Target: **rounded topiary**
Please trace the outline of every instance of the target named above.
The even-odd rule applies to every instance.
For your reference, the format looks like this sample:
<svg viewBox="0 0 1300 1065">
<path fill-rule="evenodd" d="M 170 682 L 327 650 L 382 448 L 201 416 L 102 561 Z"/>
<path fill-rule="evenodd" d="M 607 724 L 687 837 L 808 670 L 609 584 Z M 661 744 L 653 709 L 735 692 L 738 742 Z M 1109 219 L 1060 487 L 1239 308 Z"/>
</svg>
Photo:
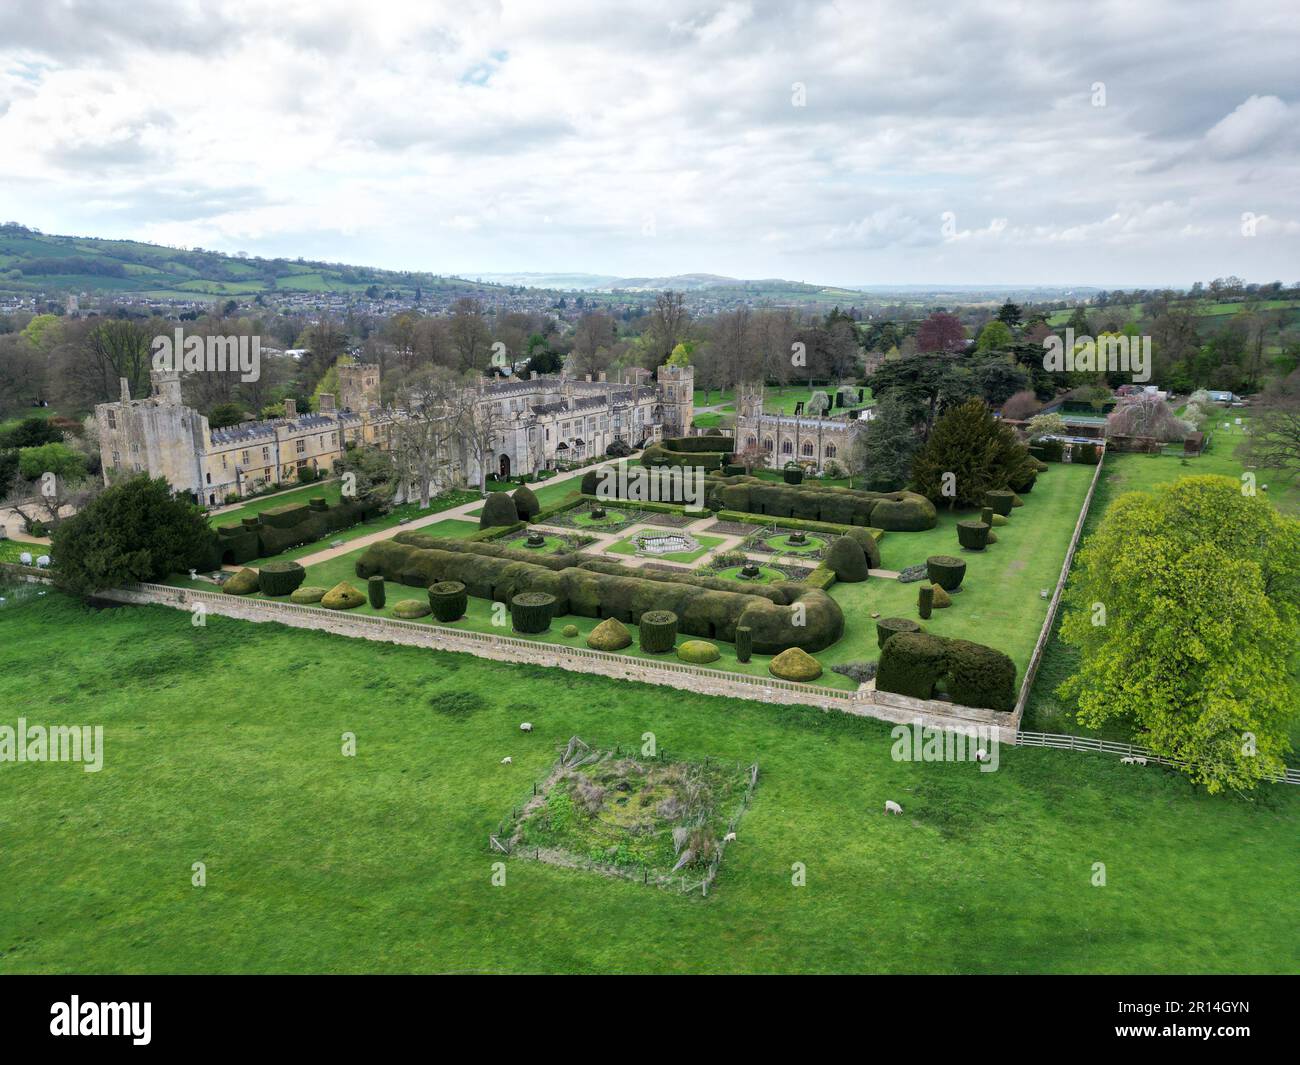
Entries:
<svg viewBox="0 0 1300 1065">
<path fill-rule="evenodd" d="M 1013 497 L 1012 507 L 1015 508 L 1023 507 L 1025 505 L 1022 499 L 1021 500 L 1018 494 Z"/>
<path fill-rule="evenodd" d="M 879 543 L 870 529 L 862 527 L 853 527 L 847 534 L 857 541 L 863 549 L 866 556 L 869 568 L 881 569 L 881 555 Z"/>
<path fill-rule="evenodd" d="M 556 596 L 543 592 L 524 592 L 514 596 L 511 601 L 512 626 L 516 632 L 527 634 L 545 633 L 549 628 L 556 604 Z"/>
<path fill-rule="evenodd" d="M 997 535 L 991 529 L 987 535 L 986 544 L 990 545 L 996 543 L 998 539 Z"/>
<path fill-rule="evenodd" d="M 918 632 L 923 631 L 919 623 L 910 619 L 893 617 L 889 618 L 883 618 L 876 619 L 878 646 L 883 647 L 888 638 L 897 633 L 904 632 Z"/>
<path fill-rule="evenodd" d="M 488 494 L 481 511 L 479 520 L 480 528 L 507 526 L 513 525 L 519 520 L 514 501 L 505 492 L 496 492 Z"/>
<path fill-rule="evenodd" d="M 857 540 L 848 536 L 843 536 L 834 541 L 825 557 L 825 563 L 835 574 L 838 581 L 856 583 L 867 579 L 869 567 L 865 552 Z"/>
<path fill-rule="evenodd" d="M 947 591 L 939 584 L 934 584 L 932 587 L 932 606 L 936 609 L 940 609 L 950 607 L 952 602 L 951 598 Z"/>
<path fill-rule="evenodd" d="M 534 492 L 526 485 L 521 485 L 512 495 L 518 521 L 532 521 L 540 511 L 540 504 Z"/>
<path fill-rule="evenodd" d="M 323 596 L 320 602 L 322 606 L 328 609 L 352 609 L 361 605 L 366 601 L 366 597 L 358 590 L 347 582 L 342 581 Z"/>
<path fill-rule="evenodd" d="M 817 659 L 798 647 L 791 647 L 772 658 L 768 666 L 769 672 L 774 676 L 787 681 L 804 682 L 815 679 L 822 674 L 822 668 Z"/>
<path fill-rule="evenodd" d="M 289 595 L 304 582 L 306 574 L 304 567 L 295 561 L 269 563 L 262 566 L 259 572 L 259 587 L 264 595 L 276 597 Z"/>
<path fill-rule="evenodd" d="M 417 619 L 429 615 L 431 611 L 429 605 L 419 600 L 407 599 L 396 603 L 393 608 L 393 616 L 402 619 Z"/>
<path fill-rule="evenodd" d="M 588 646 L 594 649 L 604 651 L 616 651 L 630 646 L 632 642 L 632 637 L 626 626 L 614 618 L 607 618 L 595 627 L 588 636 L 586 641 Z"/>
<path fill-rule="evenodd" d="M 259 589 L 259 576 L 257 571 L 246 567 L 237 572 L 223 583 L 222 589 L 226 594 L 245 595 L 255 592 Z"/>
<path fill-rule="evenodd" d="M 368 578 L 367 585 L 368 597 L 371 607 L 377 610 L 384 607 L 386 600 L 385 581 L 382 575 L 373 575 Z"/>
<path fill-rule="evenodd" d="M 301 586 L 292 592 L 290 596 L 290 602 L 302 605 L 318 604 L 326 593 L 327 589 L 315 586 Z"/>
<path fill-rule="evenodd" d="M 933 604 L 933 585 L 922 585 L 918 591 L 918 609 L 919 615 L 923 620 L 931 618 Z"/>
<path fill-rule="evenodd" d="M 676 613 L 666 611 L 650 611 L 642 614 L 639 623 L 641 649 L 648 653 L 665 653 L 673 650 L 676 641 L 678 619 Z"/>
<path fill-rule="evenodd" d="M 573 624 L 566 624 L 561 631 L 563 636 L 567 638 L 572 638 L 577 636 L 579 632 L 578 627 Z"/>
<path fill-rule="evenodd" d="M 720 653 L 716 645 L 707 641 L 699 640 L 689 640 L 681 644 L 677 649 L 677 656 L 680 660 L 694 664 L 705 664 L 720 659 Z"/>
<path fill-rule="evenodd" d="M 752 629 L 748 626 L 738 626 L 735 631 L 735 646 L 737 661 L 743 664 L 750 661 L 752 654 Z"/>
<path fill-rule="evenodd" d="M 965 549 L 978 551 L 984 549 L 987 544 L 990 526 L 980 521 L 965 520 L 957 522 L 957 529 L 959 544 Z"/>
<path fill-rule="evenodd" d="M 1009 519 L 1005 516 L 998 514 L 993 514 L 991 520 L 991 526 L 996 527 L 1005 526 L 1009 524 Z"/>
<path fill-rule="evenodd" d="M 428 590 L 428 598 L 434 617 L 441 622 L 453 622 L 464 616 L 467 608 L 468 598 L 465 584 L 457 581 L 443 581 L 431 585 Z"/>
<path fill-rule="evenodd" d="M 803 480 L 803 469 L 797 468 L 786 468 L 783 472 L 783 479 L 786 484 L 795 485 L 801 484 Z"/>
<path fill-rule="evenodd" d="M 985 500 L 985 505 L 992 509 L 995 514 L 1009 515 L 1016 498 L 1015 493 L 1009 490 L 991 490 L 986 493 Z"/>
<path fill-rule="evenodd" d="M 926 561 L 927 575 L 930 581 L 949 591 L 955 590 L 961 586 L 966 570 L 966 562 L 958 557 L 944 555 L 929 556 Z"/>
</svg>

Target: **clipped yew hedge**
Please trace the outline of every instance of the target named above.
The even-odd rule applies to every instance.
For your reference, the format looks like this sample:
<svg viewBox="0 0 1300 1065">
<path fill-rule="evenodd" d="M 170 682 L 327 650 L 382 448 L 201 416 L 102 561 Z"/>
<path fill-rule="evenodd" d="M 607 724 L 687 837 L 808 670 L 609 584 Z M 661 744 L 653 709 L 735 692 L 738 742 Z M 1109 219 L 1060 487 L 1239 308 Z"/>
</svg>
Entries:
<svg viewBox="0 0 1300 1065">
<path fill-rule="evenodd" d="M 992 509 L 994 513 L 1006 516 L 1010 514 L 1015 502 L 1015 492 L 1008 490 L 991 490 L 986 493 L 985 500 L 985 505 Z"/>
<path fill-rule="evenodd" d="M 543 592 L 524 592 L 514 596 L 511 600 L 512 625 L 516 632 L 527 634 L 537 634 L 546 632 L 549 628 L 556 607 L 556 596 Z"/>
<path fill-rule="evenodd" d="M 876 620 L 878 646 L 882 648 L 891 636 L 902 633 L 915 633 L 921 631 L 921 627 L 916 621 L 906 618 L 891 617 L 887 618 L 883 617 Z"/>
<path fill-rule="evenodd" d="M 639 621 L 640 641 L 642 650 L 648 653 L 665 653 L 674 650 L 677 633 L 677 616 L 670 611 L 655 610 L 644 613 Z"/>
<path fill-rule="evenodd" d="M 961 705 L 1010 712 L 1015 704 L 1016 668 L 1011 659 L 1000 650 L 964 640 L 953 639 L 917 632 L 904 632 L 888 640 L 883 646 L 876 678 L 877 689 L 922 699 L 932 698 L 937 683 L 942 680 L 951 699 Z"/>
<path fill-rule="evenodd" d="M 441 581 L 428 587 L 428 599 L 434 617 L 440 622 L 454 622 L 464 616 L 468 605 L 467 587 L 459 581 Z"/>
<path fill-rule="evenodd" d="M 275 597 L 290 595 L 304 582 L 306 575 L 305 567 L 294 561 L 268 563 L 259 569 L 259 587 L 264 595 Z"/>
<path fill-rule="evenodd" d="M 987 546 L 990 530 L 990 526 L 980 521 L 967 520 L 957 522 L 957 532 L 960 546 L 969 550 L 982 551 Z"/>
<path fill-rule="evenodd" d="M 520 520 L 515 503 L 509 495 L 503 492 L 494 492 L 487 495 L 480 513 L 479 521 L 480 529 L 512 525 Z"/>
<path fill-rule="evenodd" d="M 838 539 L 833 542 L 824 559 L 825 563 L 834 573 L 837 580 L 848 583 L 857 583 L 867 580 L 869 575 L 867 557 L 859 541 L 851 537 L 846 536 Z"/>
<path fill-rule="evenodd" d="M 338 504 L 321 506 L 322 500 L 314 498 L 310 504 L 295 503 L 269 508 L 257 516 L 241 519 L 239 524 L 222 525 L 217 528 L 220 562 L 239 564 L 258 558 L 274 556 L 297 546 L 323 539 L 331 533 L 366 521 L 381 512 L 383 506 L 379 500 L 344 500 Z"/>
<path fill-rule="evenodd" d="M 958 557 L 944 555 L 937 555 L 928 557 L 926 561 L 928 579 L 933 583 L 938 585 L 949 592 L 957 590 L 962 584 L 966 570 L 966 562 Z"/>
</svg>

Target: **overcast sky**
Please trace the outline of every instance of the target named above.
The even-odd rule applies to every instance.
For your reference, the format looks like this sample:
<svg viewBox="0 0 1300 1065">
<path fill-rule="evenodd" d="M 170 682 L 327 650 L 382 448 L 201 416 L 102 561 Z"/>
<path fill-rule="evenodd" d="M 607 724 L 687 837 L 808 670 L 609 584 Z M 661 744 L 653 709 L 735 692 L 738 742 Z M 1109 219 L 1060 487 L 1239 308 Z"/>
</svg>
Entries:
<svg viewBox="0 0 1300 1065">
<path fill-rule="evenodd" d="M 976 283 L 1186 284 L 1232 273 L 1255 281 L 1300 280 L 1300 19 L 1295 2 L 969 2 L 602 2 L 460 3 L 5 0 L 0 7 L 0 216 L 50 231 L 470 275 L 495 271 L 579 271 L 630 276 L 701 272 L 849 284 Z"/>
</svg>

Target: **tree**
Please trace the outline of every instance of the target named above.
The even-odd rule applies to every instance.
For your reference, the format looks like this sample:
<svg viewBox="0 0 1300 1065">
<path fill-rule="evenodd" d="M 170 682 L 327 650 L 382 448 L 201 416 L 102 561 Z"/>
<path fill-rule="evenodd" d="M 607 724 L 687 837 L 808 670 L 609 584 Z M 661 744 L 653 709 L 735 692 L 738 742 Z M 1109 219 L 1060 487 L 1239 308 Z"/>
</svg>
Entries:
<svg viewBox="0 0 1300 1065">
<path fill-rule="evenodd" d="M 1068 434 L 1068 428 L 1062 416 L 1058 413 L 1054 412 L 1033 415 L 1028 421 L 1026 428 L 1027 437 L 1032 441 L 1049 436 L 1059 436 Z"/>
<path fill-rule="evenodd" d="M 356 499 L 376 499 L 388 504 L 394 499 L 398 486 L 397 472 L 392 453 L 379 448 L 353 445 L 346 448 L 342 458 L 336 462 L 337 473 L 352 474 Z"/>
<path fill-rule="evenodd" d="M 584 315 L 579 321 L 575 329 L 573 345 L 570 357 L 572 373 L 594 376 L 608 369 L 611 358 L 611 350 L 615 341 L 615 328 L 613 319 L 604 311 L 597 311 Z"/>
<path fill-rule="evenodd" d="M 489 365 L 491 350 L 492 336 L 478 300 L 467 297 L 456 300 L 449 324 L 451 344 L 457 357 L 459 370 L 482 373 Z"/>
<path fill-rule="evenodd" d="M 1033 390 L 1024 390 L 1015 393 L 1006 400 L 1002 405 L 1001 413 L 1004 418 L 1015 420 L 1024 420 L 1033 416 L 1042 406 Z"/>
<path fill-rule="evenodd" d="M 887 399 L 877 404 L 874 417 L 867 423 L 866 430 L 859 435 L 847 459 L 852 475 L 861 479 L 861 487 L 875 491 L 893 491 L 905 487 L 910 477 L 913 457 L 920 444 L 920 439 L 907 407 L 896 401 Z"/>
<path fill-rule="evenodd" d="M 1010 327 L 1016 327 L 1021 323 L 1022 317 L 1022 308 L 1014 302 L 1007 300 L 1000 309 L 997 316 L 998 321 Z"/>
<path fill-rule="evenodd" d="M 685 336 L 690 314 L 686 309 L 684 293 L 669 290 L 658 294 L 654 307 L 651 311 L 647 332 L 650 345 L 650 355 L 653 366 L 660 366 Z"/>
<path fill-rule="evenodd" d="M 989 321 L 980 332 L 976 347 L 978 351 L 985 352 L 1006 348 L 1013 341 L 1013 335 L 1008 325 L 999 318 Z"/>
<path fill-rule="evenodd" d="M 221 403 L 213 408 L 209 415 L 209 425 L 211 429 L 219 429 L 238 424 L 243 420 L 245 412 L 239 404 L 234 402 Z"/>
<path fill-rule="evenodd" d="M 399 491 L 404 495 L 409 490 L 418 495 L 421 508 L 429 507 L 432 484 L 438 476 L 452 469 L 453 442 L 462 439 L 469 425 L 467 404 L 477 398 L 472 374 L 464 384 L 451 372 L 441 367 L 419 371 L 408 380 L 400 397 L 405 416 L 394 419 L 391 431 L 392 453 Z"/>
<path fill-rule="evenodd" d="M 911 422 L 921 424 L 923 438 L 927 438 L 938 413 L 947 406 L 962 402 L 974 395 L 975 391 L 969 371 L 958 365 L 953 356 L 938 354 L 924 354 L 886 361 L 867 379 L 876 399 L 892 398 L 908 410 Z"/>
<path fill-rule="evenodd" d="M 923 353 L 954 353 L 964 350 L 967 338 L 959 320 L 953 315 L 940 311 L 935 311 L 921 323 L 916 336 L 919 351 Z"/>
<path fill-rule="evenodd" d="M 1080 669 L 1059 688 L 1062 696 L 1077 700 L 1079 723 L 1094 729 L 1112 720 L 1128 721 L 1137 741 L 1164 757 L 1184 763 L 1179 769 L 1211 791 L 1247 789 L 1282 770 L 1290 726 L 1300 707 L 1289 677 L 1288 659 L 1300 639 L 1300 522 L 1283 517 L 1264 499 L 1243 494 L 1238 480 L 1203 475 L 1183 479 L 1154 493 L 1131 492 L 1114 501 L 1077 556 L 1061 636 L 1081 651 Z"/>
<path fill-rule="evenodd" d="M 684 367 L 691 365 L 691 358 L 684 344 L 678 342 L 663 365 L 671 367 Z"/>
<path fill-rule="evenodd" d="M 974 398 L 948 411 L 936 423 L 930 437 L 916 455 L 912 467 L 912 488 L 937 504 L 945 502 L 952 508 L 983 506 L 987 491 L 1017 486 L 1032 479 L 1035 469 L 1033 461 L 1011 427 L 1000 422 L 982 400 Z"/>
<path fill-rule="evenodd" d="M 159 581 L 174 573 L 213 566 L 218 555 L 216 537 L 199 508 L 189 501 L 175 497 L 165 479 L 138 475 L 108 488 L 77 514 L 67 519 L 53 531 L 52 552 L 59 584 L 77 594 L 88 595 L 131 581 Z"/>
<path fill-rule="evenodd" d="M 1248 438 L 1239 450 L 1246 461 L 1262 468 L 1276 470 L 1285 480 L 1292 480 L 1300 471 L 1300 369 L 1263 394 L 1261 408 L 1251 420 Z"/>
<path fill-rule="evenodd" d="M 1105 431 L 1107 436 L 1123 436 L 1142 437 L 1164 442 L 1180 441 L 1185 439 L 1190 430 L 1187 424 L 1178 418 L 1168 404 L 1157 395 L 1144 393 L 1123 400 L 1117 408 L 1108 416 Z"/>
<path fill-rule="evenodd" d="M 993 358 L 982 362 L 974 369 L 974 378 L 984 399 L 992 406 L 999 407 L 1011 396 L 1025 389 L 1030 378 L 1025 370 L 1002 358 Z"/>
</svg>

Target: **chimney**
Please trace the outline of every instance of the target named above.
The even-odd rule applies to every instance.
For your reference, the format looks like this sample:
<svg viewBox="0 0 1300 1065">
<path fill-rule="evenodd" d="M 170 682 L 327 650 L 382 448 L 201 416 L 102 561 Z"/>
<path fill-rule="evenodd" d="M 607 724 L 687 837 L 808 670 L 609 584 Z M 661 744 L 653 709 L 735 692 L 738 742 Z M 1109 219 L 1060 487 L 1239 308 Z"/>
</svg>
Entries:
<svg viewBox="0 0 1300 1065">
<path fill-rule="evenodd" d="M 131 398 L 130 393 L 129 379 L 125 377 L 119 378 L 120 386 L 120 396 L 121 402 L 129 402 Z"/>
<path fill-rule="evenodd" d="M 329 393 L 321 393 L 319 396 L 319 410 L 321 414 L 335 412 L 335 398 L 333 394 Z"/>
<path fill-rule="evenodd" d="M 296 401 L 294 398 L 290 397 L 284 400 L 285 418 L 292 418 L 296 417 Z"/>
</svg>

